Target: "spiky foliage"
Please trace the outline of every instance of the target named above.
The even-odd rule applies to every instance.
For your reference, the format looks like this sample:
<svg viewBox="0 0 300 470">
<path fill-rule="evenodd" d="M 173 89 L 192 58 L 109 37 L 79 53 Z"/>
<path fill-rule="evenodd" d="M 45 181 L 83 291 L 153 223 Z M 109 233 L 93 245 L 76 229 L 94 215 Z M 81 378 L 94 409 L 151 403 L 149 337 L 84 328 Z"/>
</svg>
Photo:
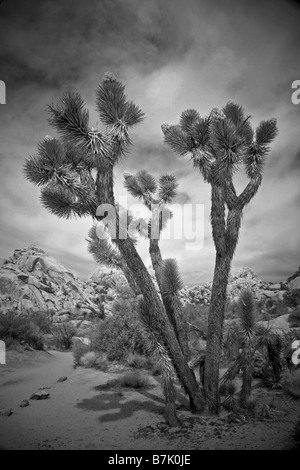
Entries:
<svg viewBox="0 0 300 470">
<path fill-rule="evenodd" d="M 88 125 L 89 121 L 89 115 L 88 111 L 85 107 L 85 103 L 79 93 L 73 92 L 67 92 L 62 95 L 60 102 L 56 107 L 53 105 L 48 105 L 49 120 L 49 124 L 55 128 L 63 137 L 72 138 L 76 141 L 82 142 L 87 140 L 89 129 Z"/>
<path fill-rule="evenodd" d="M 178 267 L 177 263 L 175 259 L 167 259 L 162 262 L 161 275 L 161 281 L 163 293 L 169 298 L 172 299 L 177 295 L 180 289 L 182 289 L 183 285 L 181 277 L 179 273 Z"/>
<path fill-rule="evenodd" d="M 247 289 L 241 292 L 238 304 L 238 311 L 243 333 L 243 340 L 241 358 L 242 363 L 241 365 L 243 381 L 241 392 L 241 402 L 245 405 L 249 400 L 251 393 L 252 380 L 253 366 L 254 344 L 255 333 L 254 329 L 255 323 L 255 303 L 252 292 L 251 290 Z"/>
<path fill-rule="evenodd" d="M 142 199 L 145 205 L 150 211 L 149 221 L 141 220 L 141 225 L 139 228 L 139 235 L 149 239 L 153 238 L 158 239 L 162 230 L 163 230 L 172 216 L 171 212 L 166 206 L 166 204 L 170 203 L 176 194 L 176 189 L 178 185 L 176 178 L 172 175 L 162 175 L 159 179 L 158 186 L 154 177 L 145 170 L 141 170 L 135 176 L 128 173 L 124 173 L 124 185 L 128 192 L 135 198 Z"/>
<path fill-rule="evenodd" d="M 107 230 L 99 224 L 93 226 L 89 231 L 87 240 L 88 242 L 88 250 L 92 255 L 94 259 L 98 264 L 102 265 L 102 264 L 110 268 L 115 268 L 120 269 L 121 265 L 121 256 L 116 246 L 112 244 Z"/>
<path fill-rule="evenodd" d="M 256 307 L 255 302 L 252 291 L 250 289 L 246 289 L 241 292 L 238 303 L 238 312 L 242 327 L 245 335 L 252 335 L 254 330 L 255 322 L 256 324 L 255 311 Z"/>
<path fill-rule="evenodd" d="M 69 219 L 77 216 L 80 218 L 84 216 L 91 216 L 89 209 L 85 203 L 78 201 L 78 199 L 70 190 L 59 187 L 48 185 L 47 187 L 42 189 L 40 198 L 42 205 L 52 213 L 60 218 L 64 218 Z"/>
<path fill-rule="evenodd" d="M 24 166 L 24 175 L 31 182 L 38 186 L 42 187 L 41 192 L 41 202 L 48 210 L 59 217 L 68 219 L 73 216 L 84 217 L 90 215 L 94 215 L 97 206 L 94 188 L 94 181 L 92 177 L 89 164 L 84 158 L 86 155 L 83 151 L 80 145 L 73 144 L 69 141 L 55 139 L 48 137 L 38 144 L 38 151 L 37 155 L 26 158 Z"/>
<path fill-rule="evenodd" d="M 282 363 L 281 356 L 283 348 L 283 340 L 280 335 L 265 327 L 256 322 L 256 305 L 250 290 L 246 290 L 241 293 L 238 304 L 239 310 L 240 325 L 234 340 L 237 348 L 241 351 L 235 360 L 224 375 L 221 381 L 221 386 L 224 387 L 229 382 L 233 380 L 241 368 L 243 375 L 243 384 L 241 392 L 241 401 L 244 406 L 250 399 L 252 378 L 254 372 L 255 352 L 258 351 L 262 354 L 264 367 L 263 377 L 265 384 L 271 387 L 281 387 L 281 383 Z"/>
<path fill-rule="evenodd" d="M 269 146 L 278 133 L 276 120 L 262 121 L 254 132 L 250 124 L 250 116 L 246 116 L 243 108 L 230 100 L 221 111 L 214 109 L 208 117 L 202 118 L 196 110 L 185 110 L 181 115 L 179 125 L 162 125 L 165 141 L 178 155 L 183 156 L 190 154 L 195 167 L 199 169 L 205 180 L 225 185 L 226 180 L 231 179 L 233 174 L 239 167 L 241 163 L 245 164 L 246 175 L 250 178 L 255 177 L 262 173 L 265 157 L 269 150 Z"/>
<path fill-rule="evenodd" d="M 176 192 L 178 185 L 178 183 L 174 175 L 161 175 L 159 179 L 159 188 L 158 199 L 163 202 L 167 204 L 167 203 L 171 203 L 175 196 L 176 196 Z"/>
<path fill-rule="evenodd" d="M 124 175 L 124 186 L 132 196 L 139 198 L 147 197 L 147 193 L 152 194 L 156 192 L 157 186 L 156 182 L 154 177 L 144 170 L 140 170 L 136 175 Z"/>
<path fill-rule="evenodd" d="M 162 261 L 158 278 L 159 280 L 159 284 L 166 307 L 169 313 L 182 350 L 187 360 L 189 360 L 191 354 L 189 349 L 187 332 L 188 330 L 188 325 L 184 315 L 180 299 L 178 294 L 183 285 L 176 260 L 174 259 L 167 259 Z"/>
<path fill-rule="evenodd" d="M 144 328 L 145 346 L 146 350 L 155 357 L 158 364 L 162 370 L 163 388 L 166 404 L 166 421 L 171 426 L 177 426 L 179 422 L 178 421 L 175 402 L 176 398 L 174 383 L 176 379 L 176 375 L 166 347 L 155 330 L 149 309 L 144 300 L 140 301 L 139 309 L 140 317 Z"/>
<path fill-rule="evenodd" d="M 129 142 L 128 128 L 129 128 L 138 124 L 144 119 L 144 114 L 137 105 L 135 105 L 132 101 L 128 101 L 125 92 L 125 87 L 113 74 L 107 73 L 98 88 L 96 94 L 96 106 L 102 123 L 108 127 L 110 134 L 120 142 Z"/>
<path fill-rule="evenodd" d="M 257 335 L 256 347 L 266 352 L 269 367 L 265 371 L 264 378 L 266 384 L 274 388 L 281 388 L 281 383 L 282 363 L 281 356 L 283 349 L 283 339 L 279 334 L 275 333 L 269 328 L 265 328 L 264 330 L 260 329 L 260 336 Z"/>
</svg>

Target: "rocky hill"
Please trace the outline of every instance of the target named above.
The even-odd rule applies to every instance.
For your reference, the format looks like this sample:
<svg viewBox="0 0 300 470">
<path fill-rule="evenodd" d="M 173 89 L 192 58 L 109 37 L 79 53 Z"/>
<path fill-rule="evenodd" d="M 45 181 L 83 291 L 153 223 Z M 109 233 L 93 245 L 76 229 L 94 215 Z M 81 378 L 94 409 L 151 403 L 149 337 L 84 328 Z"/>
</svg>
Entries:
<svg viewBox="0 0 300 470">
<path fill-rule="evenodd" d="M 11 257 L 1 261 L 0 274 L 0 309 L 4 314 L 8 311 L 14 311 L 22 313 L 47 312 L 52 315 L 54 322 L 62 322 L 74 318 L 81 320 L 93 316 L 101 316 L 116 296 L 115 290 L 111 288 L 113 275 L 110 274 L 110 282 L 104 283 L 105 278 L 109 273 L 103 273 L 102 277 L 95 273 L 89 280 L 84 281 L 77 277 L 55 259 L 49 256 L 41 249 L 34 245 L 24 249 L 16 249 Z"/>
<path fill-rule="evenodd" d="M 230 276 L 227 291 L 228 299 L 233 302 L 237 300 L 241 291 L 246 288 L 250 288 L 252 291 L 256 300 L 265 301 L 268 299 L 277 300 L 282 300 L 286 290 L 291 289 L 300 288 L 300 272 L 298 276 L 292 276 L 286 281 L 279 283 L 274 283 L 262 281 L 253 271 L 253 270 L 247 267 L 242 268 L 232 272 Z M 190 303 L 192 304 L 209 305 L 211 294 L 212 283 L 207 283 L 200 286 L 195 286 L 191 288 L 186 287 L 181 290 L 180 293 L 181 300 L 183 304 Z"/>
<path fill-rule="evenodd" d="M 12 256 L 0 262 L 0 310 L 4 313 L 12 310 L 22 313 L 47 312 L 51 314 L 54 322 L 62 322 L 71 319 L 85 320 L 91 317 L 110 313 L 112 303 L 121 287 L 128 285 L 123 273 L 102 267 L 97 268 L 87 281 L 77 277 L 55 259 L 49 256 L 41 249 L 33 244 L 27 248 L 15 250 Z M 237 271 L 232 272 L 227 289 L 228 297 L 232 302 L 236 301 L 241 290 L 245 288 L 251 288 L 257 300 L 280 300 L 287 289 L 300 289 L 300 270 L 283 282 L 279 283 L 270 283 L 260 280 L 250 268 L 243 268 Z M 180 292 L 180 297 L 183 304 L 209 305 L 212 283 L 207 283 L 190 288 L 184 287 Z M 154 279 L 153 269 L 150 273 Z"/>
</svg>

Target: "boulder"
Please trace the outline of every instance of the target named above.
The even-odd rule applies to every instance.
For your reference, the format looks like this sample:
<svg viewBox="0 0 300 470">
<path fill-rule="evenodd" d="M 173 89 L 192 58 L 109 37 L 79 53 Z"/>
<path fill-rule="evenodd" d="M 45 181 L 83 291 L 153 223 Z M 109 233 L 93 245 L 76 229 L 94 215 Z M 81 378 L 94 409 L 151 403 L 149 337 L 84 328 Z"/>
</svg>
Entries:
<svg viewBox="0 0 300 470">
<path fill-rule="evenodd" d="M 13 309 L 20 313 L 28 312 L 29 313 L 40 311 L 50 313 L 54 315 L 58 314 L 62 318 L 58 321 L 68 321 L 70 313 L 73 317 L 82 316 L 82 310 L 76 306 L 79 304 L 83 307 L 88 305 L 89 312 L 97 311 L 97 305 L 91 300 L 94 294 L 94 290 L 90 280 L 83 281 L 75 277 L 73 273 L 62 265 L 56 260 L 48 255 L 41 249 L 35 245 L 31 245 L 26 249 L 16 249 L 11 257 L 6 260 L 0 267 L 0 305 L 1 311 L 5 313 Z"/>
<path fill-rule="evenodd" d="M 30 398 L 32 400 L 37 400 L 48 399 L 50 397 L 50 393 L 45 391 L 46 390 L 38 390 L 38 391 L 32 394 Z"/>
<path fill-rule="evenodd" d="M 288 284 L 288 286 L 289 290 L 298 289 L 300 289 L 300 276 L 297 277 L 291 280 Z"/>
<path fill-rule="evenodd" d="M 12 299 L 18 299 L 20 296 L 21 288 L 20 284 L 16 275 L 10 271 L 5 269 L 2 269 L 0 273 L 0 294 L 4 294 Z"/>
<path fill-rule="evenodd" d="M 74 336 L 72 340 L 73 344 L 77 343 L 75 342 L 80 342 L 85 345 L 90 346 L 91 342 L 91 340 L 90 339 L 86 337 L 82 337 Z"/>
<path fill-rule="evenodd" d="M 38 310 L 37 309 L 32 301 L 27 299 L 22 298 L 20 301 L 20 306 L 17 307 L 21 310 L 22 314 L 23 313 L 31 314 Z"/>
<path fill-rule="evenodd" d="M 275 292 L 268 290 L 264 290 L 262 293 L 264 296 L 271 299 L 275 297 L 276 296 Z"/>
<path fill-rule="evenodd" d="M 69 314 L 64 314 L 62 315 L 53 315 L 52 320 L 53 318 L 53 323 L 61 323 L 68 322 L 70 318 Z"/>
<path fill-rule="evenodd" d="M 281 284 L 270 284 L 269 286 L 269 290 L 274 291 L 280 290 L 281 288 Z"/>
<path fill-rule="evenodd" d="M 29 401 L 26 399 L 25 399 L 20 403 L 20 407 L 26 407 L 30 405 Z"/>
<path fill-rule="evenodd" d="M 58 378 L 57 382 L 63 382 L 67 381 L 68 377 L 64 376 L 63 376 L 59 378 Z"/>
</svg>

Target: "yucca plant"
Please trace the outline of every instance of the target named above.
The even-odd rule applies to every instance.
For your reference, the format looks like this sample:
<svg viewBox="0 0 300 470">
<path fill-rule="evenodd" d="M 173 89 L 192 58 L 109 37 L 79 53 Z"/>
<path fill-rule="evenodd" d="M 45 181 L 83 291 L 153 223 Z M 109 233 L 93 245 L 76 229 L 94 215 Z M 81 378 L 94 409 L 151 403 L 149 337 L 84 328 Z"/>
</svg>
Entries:
<svg viewBox="0 0 300 470">
<path fill-rule="evenodd" d="M 280 335 L 265 327 L 257 323 L 256 306 L 252 291 L 249 288 L 241 292 L 238 304 L 238 310 L 240 322 L 238 333 L 235 336 L 236 346 L 240 351 L 235 360 L 223 376 L 220 383 L 220 389 L 226 387 L 236 376 L 242 370 L 242 380 L 243 380 L 240 399 L 242 405 L 246 406 L 250 398 L 251 393 L 252 379 L 254 371 L 255 352 L 260 351 L 265 359 L 264 375 L 267 385 L 275 387 L 279 386 L 282 372 L 282 364 L 281 357 L 283 345 L 283 340 Z"/>
<path fill-rule="evenodd" d="M 221 355 L 226 292 L 232 259 L 237 245 L 243 210 L 257 192 L 261 184 L 264 165 L 271 143 L 278 133 L 276 119 L 262 121 L 254 131 L 250 124 L 250 116 L 246 115 L 244 109 L 239 105 L 230 101 L 220 110 L 214 108 L 208 116 L 202 117 L 195 109 L 188 109 L 181 114 L 179 125 L 162 124 L 162 129 L 165 141 L 178 156 L 190 155 L 194 168 L 199 171 L 205 181 L 211 185 L 211 214 L 212 234 L 216 251 L 216 255 L 209 316 L 206 357 L 205 387 L 211 413 L 219 413 L 219 396 L 218 392 L 219 378 L 219 364 Z M 233 177 L 240 167 L 242 163 L 249 181 L 243 191 L 238 196 L 233 181 Z"/>
<path fill-rule="evenodd" d="M 254 362 L 255 342 L 255 302 L 251 290 L 243 290 L 240 296 L 238 306 L 239 316 L 243 334 L 241 358 L 242 380 L 242 385 L 240 398 L 241 400 L 241 404 L 245 406 L 248 402 L 251 394 L 252 378 Z"/>
<path fill-rule="evenodd" d="M 153 323 L 153 319 L 146 303 L 142 300 L 140 300 L 139 313 L 144 328 L 145 338 L 145 343 L 149 353 L 156 359 L 157 363 L 160 368 L 163 382 L 163 390 L 165 398 L 166 407 L 165 410 L 166 422 L 172 427 L 178 426 L 179 422 L 176 410 L 176 396 L 174 384 L 176 376 L 166 345 L 164 344 L 164 340 L 160 333 L 156 329 L 156 327 Z"/>
<path fill-rule="evenodd" d="M 149 273 L 136 249 L 134 234 L 130 234 L 129 225 L 125 226 L 125 237 L 120 235 L 120 209 L 115 202 L 114 189 L 114 169 L 119 160 L 128 153 L 131 143 L 129 134 L 131 129 L 143 120 L 144 114 L 139 107 L 127 98 L 124 85 L 111 73 L 106 73 L 96 92 L 96 107 L 102 127 L 93 128 L 90 124 L 88 111 L 82 98 L 79 93 L 71 92 L 65 93 L 57 106 L 51 104 L 48 108 L 50 125 L 57 131 L 59 138 L 46 137 L 38 147 L 38 153 L 26 160 L 24 169 L 25 175 L 31 182 L 41 187 L 41 202 L 51 213 L 64 218 L 90 216 L 94 221 L 98 220 L 102 231 L 108 234 L 107 239 L 100 234 L 100 241 L 96 241 L 94 229 L 89 234 L 89 248 L 96 261 L 120 266 L 130 283 L 136 287 L 151 311 L 155 325 L 155 331 L 161 335 L 166 343 L 172 363 L 182 385 L 188 394 L 193 408 L 203 410 L 203 400 L 194 376 L 188 365 L 168 316 Z M 113 208 L 115 217 L 112 222 L 107 208 Z"/>
</svg>

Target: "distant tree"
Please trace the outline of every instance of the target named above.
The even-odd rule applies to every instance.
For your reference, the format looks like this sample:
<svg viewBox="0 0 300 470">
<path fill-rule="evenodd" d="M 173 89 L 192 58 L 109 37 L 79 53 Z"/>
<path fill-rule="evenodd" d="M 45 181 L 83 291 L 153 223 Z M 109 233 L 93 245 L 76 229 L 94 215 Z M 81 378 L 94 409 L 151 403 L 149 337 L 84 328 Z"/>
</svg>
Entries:
<svg viewBox="0 0 300 470">
<path fill-rule="evenodd" d="M 214 109 L 207 117 L 201 117 L 197 110 L 189 109 L 181 114 L 179 125 L 162 125 L 165 142 L 180 156 L 190 155 L 195 169 L 199 170 L 204 180 L 211 185 L 211 215 L 212 233 L 216 251 L 216 257 L 212 289 L 208 327 L 205 372 L 205 389 L 210 411 L 214 413 L 219 413 L 219 362 L 221 354 L 226 293 L 232 259 L 237 245 L 242 216 L 244 207 L 251 201 L 261 185 L 263 169 L 266 157 L 269 151 L 269 146 L 278 133 L 276 119 L 262 121 L 254 131 L 250 124 L 250 116 L 246 116 L 243 107 L 229 101 L 222 110 Z M 232 179 L 242 163 L 249 181 L 244 190 L 238 196 Z"/>
<path fill-rule="evenodd" d="M 38 145 L 38 155 L 29 157 L 26 161 L 24 169 L 26 177 L 32 182 L 41 187 L 41 203 L 53 214 L 65 218 L 90 216 L 100 221 L 101 227 L 94 228 L 89 232 L 90 250 L 97 261 L 119 266 L 124 272 L 130 285 L 140 293 L 151 314 L 151 327 L 158 341 L 164 345 L 181 384 L 189 396 L 192 407 L 197 410 L 203 410 L 203 400 L 196 380 L 188 365 L 168 316 L 150 275 L 136 250 L 134 237 L 129 232 L 130 214 L 127 219 L 126 237 L 120 236 L 120 210 L 114 197 L 114 168 L 120 159 L 126 155 L 130 146 L 129 130 L 143 120 L 144 114 L 137 105 L 127 99 L 124 85 L 108 72 L 96 90 L 96 105 L 102 129 L 90 127 L 88 111 L 80 94 L 73 92 L 68 92 L 63 95 L 58 106 L 48 105 L 49 123 L 58 133 L 60 138 L 47 137 Z M 105 210 L 106 205 L 115 209 L 115 220 L 110 219 L 109 210 Z M 97 210 L 100 205 L 103 210 L 101 215 Z M 145 316 L 145 322 L 149 321 L 149 316 Z M 104 235 L 99 237 L 99 230 Z"/>
</svg>

